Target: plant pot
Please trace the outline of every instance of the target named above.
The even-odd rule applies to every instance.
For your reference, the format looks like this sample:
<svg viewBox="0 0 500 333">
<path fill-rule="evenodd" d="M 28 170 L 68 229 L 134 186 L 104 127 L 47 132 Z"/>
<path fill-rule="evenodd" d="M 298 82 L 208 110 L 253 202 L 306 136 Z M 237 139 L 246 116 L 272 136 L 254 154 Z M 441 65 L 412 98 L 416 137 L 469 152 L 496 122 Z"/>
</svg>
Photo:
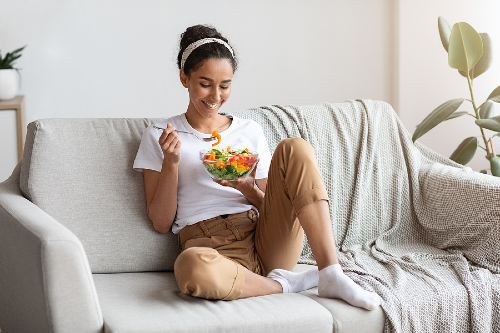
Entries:
<svg viewBox="0 0 500 333">
<path fill-rule="evenodd" d="M 5 100 L 14 98 L 18 94 L 19 86 L 19 75 L 15 69 L 0 69 L 0 100 Z"/>
</svg>

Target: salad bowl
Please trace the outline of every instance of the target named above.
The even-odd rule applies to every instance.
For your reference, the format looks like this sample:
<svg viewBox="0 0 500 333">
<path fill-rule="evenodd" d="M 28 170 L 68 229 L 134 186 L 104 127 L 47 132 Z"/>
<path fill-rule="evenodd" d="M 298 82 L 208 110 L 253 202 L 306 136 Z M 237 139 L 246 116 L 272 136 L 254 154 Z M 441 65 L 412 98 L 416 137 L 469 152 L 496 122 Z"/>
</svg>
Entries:
<svg viewBox="0 0 500 333">
<path fill-rule="evenodd" d="M 204 151 L 200 152 L 200 158 L 206 171 L 213 179 L 226 180 L 237 180 L 238 178 L 245 177 L 253 171 L 258 162 L 258 154 L 250 152 L 247 148 L 243 149 L 237 149 L 233 150 L 229 147 L 221 150 L 214 148 L 208 151 Z"/>
</svg>

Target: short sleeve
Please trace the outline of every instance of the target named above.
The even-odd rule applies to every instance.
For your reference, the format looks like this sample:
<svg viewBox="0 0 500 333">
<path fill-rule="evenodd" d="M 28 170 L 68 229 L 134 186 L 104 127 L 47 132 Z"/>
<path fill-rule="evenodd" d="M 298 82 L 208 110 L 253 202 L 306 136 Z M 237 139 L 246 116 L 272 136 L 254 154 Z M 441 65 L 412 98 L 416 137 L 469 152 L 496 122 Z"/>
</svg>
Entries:
<svg viewBox="0 0 500 333">
<path fill-rule="evenodd" d="M 158 142 L 160 134 L 158 130 L 157 132 L 152 126 L 150 126 L 145 129 L 142 135 L 141 141 L 133 165 L 133 170 L 140 172 L 143 172 L 144 169 L 148 169 L 156 171 L 161 172 L 162 165 L 163 161 L 163 152 Z"/>
<path fill-rule="evenodd" d="M 258 136 L 257 134 L 258 139 L 257 144 L 257 151 L 259 155 L 259 160 L 256 171 L 255 178 L 258 179 L 268 178 L 269 167 L 271 162 L 271 154 L 266 137 L 260 124 L 256 122 L 255 123 L 258 129 L 257 130 Z"/>
</svg>

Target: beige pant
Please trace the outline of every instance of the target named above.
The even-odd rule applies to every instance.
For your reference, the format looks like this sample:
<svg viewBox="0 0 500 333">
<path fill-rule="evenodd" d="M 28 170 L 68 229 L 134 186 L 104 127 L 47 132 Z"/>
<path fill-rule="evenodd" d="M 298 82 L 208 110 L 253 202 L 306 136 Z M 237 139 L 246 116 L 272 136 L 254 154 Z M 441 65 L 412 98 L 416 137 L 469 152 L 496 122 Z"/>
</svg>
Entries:
<svg viewBox="0 0 500 333">
<path fill-rule="evenodd" d="M 280 142 L 274 152 L 270 166 L 264 202 L 258 217 L 254 210 L 237 214 L 223 215 L 185 227 L 178 233 L 182 251 L 175 261 L 174 272 L 177 283 L 182 293 L 208 299 L 233 300 L 241 295 L 245 279 L 244 267 L 260 275 L 265 275 L 273 269 L 278 268 L 291 270 L 296 264 L 302 251 L 304 232 L 296 216 L 302 207 L 319 200 L 329 200 L 318 169 L 313 149 L 308 142 L 300 138 L 289 138 Z"/>
</svg>

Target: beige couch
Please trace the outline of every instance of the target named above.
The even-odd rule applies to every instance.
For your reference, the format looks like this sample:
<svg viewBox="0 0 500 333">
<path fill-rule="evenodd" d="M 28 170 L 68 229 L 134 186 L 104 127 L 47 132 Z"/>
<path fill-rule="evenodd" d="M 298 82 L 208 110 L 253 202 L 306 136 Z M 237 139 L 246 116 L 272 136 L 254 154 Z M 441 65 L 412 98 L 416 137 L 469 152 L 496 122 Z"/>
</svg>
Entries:
<svg viewBox="0 0 500 333">
<path fill-rule="evenodd" d="M 281 294 L 230 301 L 210 301 L 180 295 L 171 270 L 179 249 L 175 235 L 163 235 L 155 232 L 146 216 L 142 175 L 131 170 L 143 129 L 160 119 L 43 119 L 29 123 L 23 161 L 15 169 L 11 177 L 0 185 L 0 326 L 2 333 L 41 332 L 111 332 L 115 333 L 154 332 L 382 332 L 385 316 L 381 308 L 371 311 L 355 308 L 342 301 L 318 298 L 316 289 L 296 294 Z M 271 143 L 276 143 L 276 133 L 267 132 Z M 299 264 L 296 270 L 307 269 L 307 265 Z M 264 107 L 251 112 L 269 112 Z M 273 117 L 286 116 L 278 113 Z"/>
</svg>

